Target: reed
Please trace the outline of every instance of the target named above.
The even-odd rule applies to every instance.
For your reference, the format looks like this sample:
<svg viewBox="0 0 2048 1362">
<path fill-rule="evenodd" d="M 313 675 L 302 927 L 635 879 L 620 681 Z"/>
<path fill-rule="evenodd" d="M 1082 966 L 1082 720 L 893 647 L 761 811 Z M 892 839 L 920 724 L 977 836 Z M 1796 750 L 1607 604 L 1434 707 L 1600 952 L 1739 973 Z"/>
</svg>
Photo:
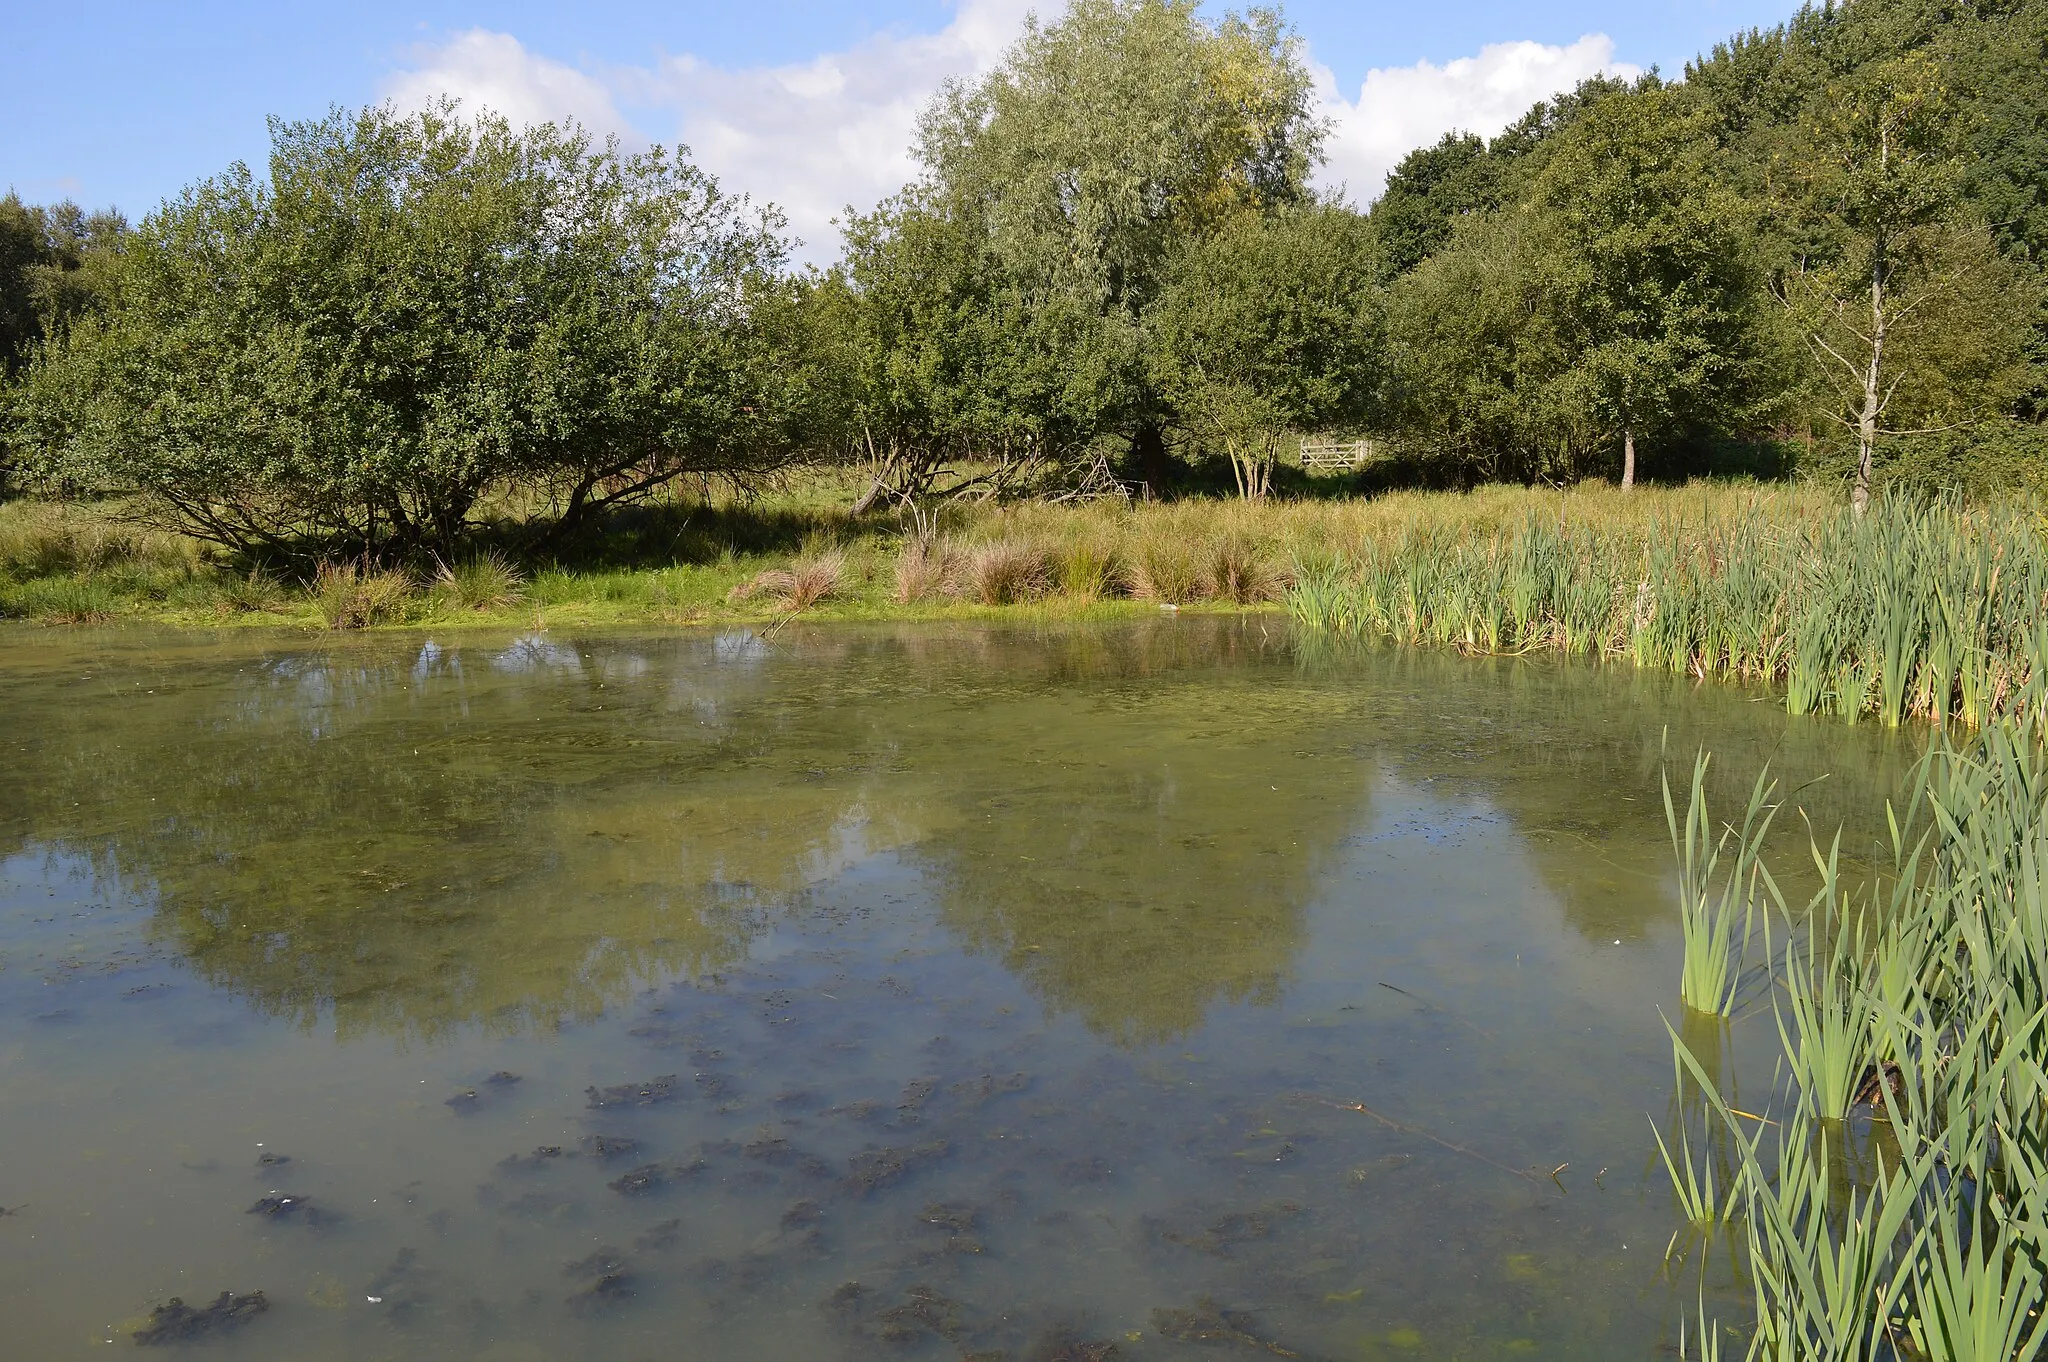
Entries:
<svg viewBox="0 0 2048 1362">
<path fill-rule="evenodd" d="M 1891 823 L 1892 865 L 1880 883 L 1852 890 L 1843 883 L 1838 844 L 1812 847 L 1821 885 L 1802 911 L 1773 903 L 1790 941 L 1774 989 L 1784 1091 L 1770 1143 L 1713 1091 L 1713 1080 L 1674 1033 L 1681 1080 L 1709 1090 L 1710 1119 L 1739 1157 L 1738 1197 L 1723 1192 L 1732 1179 L 1700 1158 L 1686 1136 L 1657 1142 L 1686 1220 L 1716 1215 L 1742 1222 L 1755 1301 L 1751 1358 L 1904 1358 L 1986 1362 L 2038 1358 L 2048 1344 L 2048 977 L 2048 760 L 2030 701 L 2025 699 L 1964 741 L 1937 730 Z M 1700 768 L 1679 849 L 1683 877 L 1695 883 L 1701 823 Z"/>
<path fill-rule="evenodd" d="M 1758 776 L 1739 826 L 1729 825 L 1716 834 L 1706 806 L 1705 785 L 1710 758 L 1703 752 L 1696 759 L 1686 814 L 1681 827 L 1667 778 L 1662 781 L 1663 803 L 1681 875 L 1680 921 L 1683 946 L 1682 1000 L 1696 1011 L 1726 1018 L 1733 1010 L 1748 944 L 1760 905 L 1783 904 L 1778 888 L 1761 859 L 1762 847 L 1778 808 L 1771 800 L 1776 788 L 1766 771 Z M 1725 853 L 1733 849 L 1734 863 L 1722 876 L 1718 895 L 1713 884 Z"/>
<path fill-rule="evenodd" d="M 1790 712 L 1873 718 L 1893 727 L 1913 719 L 1978 727 L 2028 709 L 2048 717 L 2048 547 L 2039 520 L 2017 505 L 1971 508 L 1957 502 L 1887 497 L 1863 517 L 1754 496 L 1745 501 L 1703 493 L 1670 498 L 1637 514 L 1595 498 L 1559 497 L 1553 514 L 1529 505 L 1519 518 L 1455 518 L 1436 508 L 1390 524 L 1364 522 L 1322 575 L 1297 578 L 1287 601 L 1297 621 L 1311 629 L 1485 653 L 1551 651 L 1698 676 L 1760 681 L 1781 686 Z"/>
</svg>

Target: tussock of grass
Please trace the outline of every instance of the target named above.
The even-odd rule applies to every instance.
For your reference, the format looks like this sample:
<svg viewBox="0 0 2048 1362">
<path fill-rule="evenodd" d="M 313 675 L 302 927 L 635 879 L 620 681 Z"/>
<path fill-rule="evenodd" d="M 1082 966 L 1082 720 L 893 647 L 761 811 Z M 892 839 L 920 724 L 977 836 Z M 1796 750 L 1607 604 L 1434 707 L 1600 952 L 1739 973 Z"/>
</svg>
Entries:
<svg viewBox="0 0 2048 1362">
<path fill-rule="evenodd" d="M 1051 587 L 1052 577 L 1045 552 L 1034 544 L 1012 540 L 1003 540 L 974 547 L 965 554 L 962 581 L 965 591 L 978 603 L 991 606 L 1019 604 L 1037 599 Z"/>
<path fill-rule="evenodd" d="M 1287 586 L 1287 572 L 1254 544 L 1235 536 L 1226 536 L 1215 544 L 1211 550 L 1207 586 L 1213 598 L 1243 605 L 1251 605 L 1279 599 Z"/>
<path fill-rule="evenodd" d="M 1176 604 L 1199 600 L 1207 594 L 1202 563 L 1198 546 L 1166 534 L 1153 534 L 1140 537 L 1132 553 L 1131 588 L 1133 597 Z"/>
<path fill-rule="evenodd" d="M 892 599 L 899 605 L 910 605 L 951 593 L 957 586 L 959 574 L 957 556 L 947 545 L 921 536 L 905 542 L 894 567 Z"/>
<path fill-rule="evenodd" d="M 453 608 L 477 611 L 502 609 L 520 601 L 525 591 L 525 576 L 515 565 L 495 550 L 486 550 L 454 563 L 440 565 L 435 582 L 436 595 Z"/>
<path fill-rule="evenodd" d="M 846 569 L 846 556 L 841 550 L 833 549 L 804 556 L 788 567 L 764 570 L 734 593 L 734 599 L 742 600 L 755 596 L 765 596 L 773 600 L 781 610 L 792 612 L 807 610 L 839 592 Z"/>
<path fill-rule="evenodd" d="M 1079 536 L 1059 545 L 1052 553 L 1054 585 L 1060 593 L 1079 601 L 1089 601 L 1125 593 L 1128 589 L 1128 568 L 1122 552 L 1107 536 Z"/>
<path fill-rule="evenodd" d="M 417 584 L 409 573 L 352 562 L 321 564 L 309 591 L 316 610 L 328 629 L 347 630 L 399 622 L 406 619 L 419 594 Z"/>
</svg>

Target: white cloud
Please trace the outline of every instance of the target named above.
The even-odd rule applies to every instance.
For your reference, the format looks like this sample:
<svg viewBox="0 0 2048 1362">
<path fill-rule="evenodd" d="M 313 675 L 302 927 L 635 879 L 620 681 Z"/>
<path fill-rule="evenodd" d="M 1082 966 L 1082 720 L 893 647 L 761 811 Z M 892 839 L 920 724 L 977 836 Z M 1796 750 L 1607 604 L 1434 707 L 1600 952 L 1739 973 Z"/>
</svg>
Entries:
<svg viewBox="0 0 2048 1362">
<path fill-rule="evenodd" d="M 1321 177 L 1329 187 L 1345 186 L 1354 201 L 1366 202 L 1380 194 L 1386 175 L 1409 150 L 1437 141 L 1446 131 L 1463 130 L 1490 137 L 1507 127 L 1537 101 L 1569 89 L 1598 72 L 1633 79 L 1641 68 L 1615 61 L 1612 39 L 1593 33 L 1565 46 L 1519 41 L 1488 44 L 1474 57 L 1369 71 L 1355 100 L 1343 99 L 1327 69 L 1317 70 L 1324 111 L 1335 125 L 1326 147 L 1328 160 Z"/>
<path fill-rule="evenodd" d="M 411 67 L 388 78 L 382 93 L 411 108 L 445 92 L 523 123 L 571 115 L 597 133 L 618 133 L 628 142 L 669 141 L 688 144 L 696 161 L 729 188 L 778 205 L 805 244 L 802 256 L 822 264 L 836 257 L 841 240 L 831 222 L 850 204 L 863 211 L 908 182 L 916 168 L 909 152 L 918 113 L 948 77 L 972 77 L 992 67 L 1020 31 L 1023 19 L 1035 6 L 1028 0 L 964 0 L 951 23 L 935 34 L 879 34 L 848 50 L 785 66 L 726 69 L 689 55 L 665 57 L 651 65 L 580 70 L 528 51 L 513 35 L 472 29 L 442 45 L 415 49 Z M 640 114 L 630 126 L 621 105 Z"/>
<path fill-rule="evenodd" d="M 805 244 L 802 257 L 822 264 L 836 257 L 841 239 L 831 223 L 849 204 L 864 211 L 911 179 L 917 169 L 909 152 L 918 113 L 946 79 L 985 73 L 1017 37 L 1028 11 L 1056 11 L 1060 0 L 962 0 L 951 22 L 937 33 L 887 33 L 805 62 L 772 67 L 722 68 L 687 54 L 663 57 L 647 65 L 578 68 L 530 51 L 513 35 L 477 29 L 413 50 L 410 65 L 387 78 L 382 93 L 406 108 L 446 93 L 524 123 L 571 116 L 599 135 L 616 133 L 627 143 L 681 142 L 728 188 L 780 206 Z M 1369 71 L 1355 100 L 1344 99 L 1327 69 L 1315 66 L 1323 112 L 1334 124 L 1322 180 L 1362 201 L 1378 194 L 1386 173 L 1406 152 L 1455 128 L 1491 136 L 1542 99 L 1600 71 L 1632 77 L 1639 68 L 1614 61 L 1611 39 L 1591 34 L 1567 46 L 1511 41 L 1487 46 L 1472 58 Z"/>
<path fill-rule="evenodd" d="M 672 109 L 678 119 L 678 138 L 690 145 L 697 161 L 734 188 L 745 188 L 781 206 L 812 260 L 836 256 L 839 237 L 830 224 L 850 204 L 863 211 L 903 186 L 917 170 L 909 152 L 918 114 L 946 78 L 975 76 L 991 68 L 1020 31 L 1029 0 L 965 0 L 951 23 L 938 33 L 875 36 L 845 52 L 823 54 L 803 64 L 724 70 L 689 56 L 673 57 L 631 80 L 631 102 Z"/>
<path fill-rule="evenodd" d="M 469 108 L 490 108 L 517 125 L 572 118 L 599 136 L 614 134 L 630 140 L 641 140 L 621 115 L 603 81 L 583 71 L 530 52 L 512 35 L 472 28 L 443 44 L 414 48 L 412 68 L 391 74 L 380 92 L 402 108 L 417 109 L 444 95 L 459 99 Z"/>
</svg>

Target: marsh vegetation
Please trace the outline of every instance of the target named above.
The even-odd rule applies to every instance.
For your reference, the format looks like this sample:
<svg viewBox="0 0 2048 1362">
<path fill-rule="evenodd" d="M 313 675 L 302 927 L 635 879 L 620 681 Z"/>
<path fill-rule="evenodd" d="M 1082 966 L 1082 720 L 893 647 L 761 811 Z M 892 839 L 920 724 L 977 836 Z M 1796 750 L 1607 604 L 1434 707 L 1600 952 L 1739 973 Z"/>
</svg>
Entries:
<svg viewBox="0 0 2048 1362">
<path fill-rule="evenodd" d="M 1842 870 L 1839 839 L 1812 845 L 1820 883 L 1805 901 L 1788 900 L 1762 862 L 1770 788 L 1761 779 L 1743 822 L 1712 838 L 1700 781 L 1695 780 L 1682 837 L 1686 1006 L 1726 1016 L 1739 998 L 1747 1013 L 1770 1012 L 1782 1045 L 1776 1073 L 1738 1107 L 1721 1067 L 1724 1029 L 1690 1024 L 1672 1034 L 1682 1097 L 1673 1140 L 1657 1139 L 1689 1227 L 1673 1237 L 1671 1255 L 1684 1258 L 1702 1240 L 1700 1315 L 1707 1315 L 1706 1283 L 1750 1287 L 1749 1308 L 1728 1310 L 1751 1334 L 1750 1357 L 2033 1358 L 2048 1342 L 2042 1317 L 2048 1194 L 2041 1134 L 2047 1128 L 2048 898 L 2048 768 L 2032 722 L 2001 719 L 1967 740 L 1937 735 L 1890 812 L 1892 854 L 1881 875 L 1864 882 Z M 1721 1354 L 1717 1328 L 1696 1334 L 1708 1356 Z M 1719 904 L 1702 915 L 1716 873 L 1722 873 Z"/>
</svg>

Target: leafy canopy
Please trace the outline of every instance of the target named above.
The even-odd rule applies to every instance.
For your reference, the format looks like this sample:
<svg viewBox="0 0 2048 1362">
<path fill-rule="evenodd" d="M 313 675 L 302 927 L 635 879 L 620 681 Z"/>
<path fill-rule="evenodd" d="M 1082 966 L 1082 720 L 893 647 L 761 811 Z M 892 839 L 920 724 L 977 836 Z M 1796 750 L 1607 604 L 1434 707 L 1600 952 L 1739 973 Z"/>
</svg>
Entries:
<svg viewBox="0 0 2048 1362">
<path fill-rule="evenodd" d="M 594 506 L 644 493 L 685 472 L 745 472 L 785 459 L 800 391 L 772 352 L 783 245 L 774 219 L 726 196 L 695 167 L 658 149 L 632 157 L 552 124 L 518 131 L 489 113 L 469 120 L 447 104 L 412 116 L 379 107 L 305 123 L 275 123 L 267 180 L 242 165 L 194 186 L 147 218 L 127 246 L 103 316 L 83 320 L 30 370 L 22 407 L 34 472 L 62 485 L 145 492 L 181 529 L 241 549 L 439 553 L 500 508 L 544 508 L 570 524 Z"/>
</svg>

